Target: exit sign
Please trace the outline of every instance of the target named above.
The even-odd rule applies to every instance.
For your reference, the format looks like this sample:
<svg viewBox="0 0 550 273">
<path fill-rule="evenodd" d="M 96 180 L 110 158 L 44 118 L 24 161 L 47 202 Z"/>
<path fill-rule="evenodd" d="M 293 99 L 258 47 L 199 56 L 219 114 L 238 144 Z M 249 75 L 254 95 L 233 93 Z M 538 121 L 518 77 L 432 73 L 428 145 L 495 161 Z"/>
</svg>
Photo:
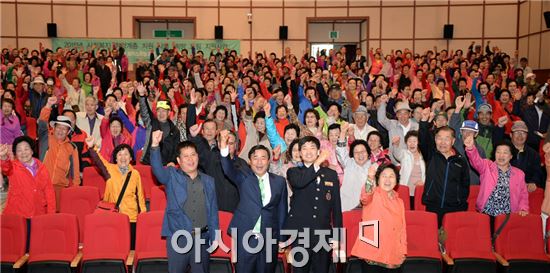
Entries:
<svg viewBox="0 0 550 273">
<path fill-rule="evenodd" d="M 330 31 L 329 34 L 329 38 L 332 39 L 338 39 L 339 37 L 339 31 Z"/>
<path fill-rule="evenodd" d="M 183 38 L 183 30 L 154 30 L 153 33 L 153 37 L 156 38 Z"/>
</svg>

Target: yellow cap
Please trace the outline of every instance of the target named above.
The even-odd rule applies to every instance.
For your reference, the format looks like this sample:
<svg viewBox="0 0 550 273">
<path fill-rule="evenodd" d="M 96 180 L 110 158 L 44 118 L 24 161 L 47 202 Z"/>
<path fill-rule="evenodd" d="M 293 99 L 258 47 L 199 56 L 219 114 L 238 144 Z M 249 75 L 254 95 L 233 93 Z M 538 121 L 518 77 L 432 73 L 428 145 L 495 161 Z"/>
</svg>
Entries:
<svg viewBox="0 0 550 273">
<path fill-rule="evenodd" d="M 171 107 L 169 103 L 167 102 L 169 101 L 160 100 L 162 101 L 158 101 L 156 105 L 157 109 L 162 108 L 160 109 L 164 109 L 170 111 L 171 109 Z"/>
</svg>

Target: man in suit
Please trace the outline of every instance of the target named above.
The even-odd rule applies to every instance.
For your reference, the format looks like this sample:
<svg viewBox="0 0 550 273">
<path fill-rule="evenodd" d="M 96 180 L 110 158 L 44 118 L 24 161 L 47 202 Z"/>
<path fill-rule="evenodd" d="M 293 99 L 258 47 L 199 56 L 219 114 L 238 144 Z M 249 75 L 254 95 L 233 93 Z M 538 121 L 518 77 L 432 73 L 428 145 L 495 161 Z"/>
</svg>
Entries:
<svg viewBox="0 0 550 273">
<path fill-rule="evenodd" d="M 338 177 L 336 171 L 320 165 L 330 156 L 327 150 L 319 151 L 320 143 L 318 139 L 312 136 L 307 136 L 299 140 L 298 144 L 304 166 L 287 169 L 287 175 L 293 194 L 291 199 L 289 216 L 286 221 L 285 230 L 295 230 L 302 232 L 306 228 L 310 228 L 310 243 L 309 248 L 295 240 L 292 246 L 305 248 L 308 254 L 307 261 L 303 267 L 293 266 L 293 273 L 309 272 L 311 267 L 313 272 L 327 273 L 329 269 L 330 263 L 330 252 L 322 248 L 315 252 L 313 249 L 322 238 L 314 234 L 316 230 L 329 230 L 343 227 Z M 333 251 L 339 248 L 339 242 L 335 240 L 330 241 Z M 294 261 L 299 262 L 306 258 L 300 253 L 296 253 Z M 342 235 L 331 232 L 332 238 L 341 238 Z"/>
<path fill-rule="evenodd" d="M 152 133 L 150 162 L 154 174 L 159 182 L 165 186 L 167 202 L 161 233 L 162 236 L 166 236 L 169 273 L 185 273 L 189 265 L 192 273 L 199 272 L 204 273 L 209 272 L 209 256 L 208 247 L 217 241 L 215 231 L 219 229 L 218 211 L 213 178 L 198 171 L 198 153 L 195 145 L 188 141 L 181 142 L 177 147 L 178 154 L 177 161 L 180 168 L 170 167 L 163 167 L 159 145 L 162 140 L 162 131 L 157 130 Z M 189 242 L 185 236 L 178 234 L 182 230 L 192 235 L 193 241 Z M 191 250 L 181 254 L 181 249 L 189 244 L 193 244 Z M 197 239 L 205 239 L 205 244 L 196 245 Z"/>
<path fill-rule="evenodd" d="M 230 233 L 237 238 L 237 256 L 236 271 L 240 273 L 269 273 L 274 272 L 277 260 L 278 244 L 272 244 L 266 239 L 271 238 L 282 242 L 280 233 L 287 215 L 287 188 L 285 178 L 268 172 L 270 158 L 270 152 L 264 145 L 257 145 L 251 148 L 248 155 L 250 163 L 250 169 L 237 169 L 234 165 L 234 159 L 229 158 L 229 131 L 223 129 L 220 133 L 220 150 L 222 167 L 226 175 L 235 182 L 239 190 L 240 200 L 229 226 Z M 251 253 L 245 249 L 245 244 L 255 249 L 261 241 L 265 242 L 261 249 L 258 253 Z M 271 235 L 267 236 L 267 228 L 271 228 Z M 252 236 L 244 236 L 247 233 L 252 233 Z M 242 239 L 248 237 L 246 242 Z"/>
</svg>

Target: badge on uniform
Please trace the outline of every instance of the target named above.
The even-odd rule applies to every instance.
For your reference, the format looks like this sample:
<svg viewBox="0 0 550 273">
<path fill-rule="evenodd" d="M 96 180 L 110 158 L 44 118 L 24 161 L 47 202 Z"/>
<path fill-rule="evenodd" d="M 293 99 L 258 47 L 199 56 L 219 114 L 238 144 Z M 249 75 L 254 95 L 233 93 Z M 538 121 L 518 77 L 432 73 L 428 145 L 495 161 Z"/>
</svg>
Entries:
<svg viewBox="0 0 550 273">
<path fill-rule="evenodd" d="M 328 192 L 326 194 L 326 200 L 329 201 L 331 200 L 331 194 L 332 193 Z"/>
<path fill-rule="evenodd" d="M 325 186 L 332 187 L 333 186 L 333 182 L 327 181 L 325 181 L 324 184 Z"/>
</svg>

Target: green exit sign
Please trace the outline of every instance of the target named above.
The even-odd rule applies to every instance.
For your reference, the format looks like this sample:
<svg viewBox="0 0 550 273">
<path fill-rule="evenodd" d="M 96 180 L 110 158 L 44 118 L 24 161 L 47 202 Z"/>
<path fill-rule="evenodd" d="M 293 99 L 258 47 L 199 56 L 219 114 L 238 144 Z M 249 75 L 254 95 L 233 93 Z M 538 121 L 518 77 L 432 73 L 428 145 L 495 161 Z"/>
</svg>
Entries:
<svg viewBox="0 0 550 273">
<path fill-rule="evenodd" d="M 339 32 L 337 31 L 330 31 L 329 36 L 330 39 L 338 39 L 339 35 Z"/>
<path fill-rule="evenodd" d="M 153 37 L 156 38 L 183 38 L 183 30 L 154 30 L 153 33 Z"/>
</svg>

